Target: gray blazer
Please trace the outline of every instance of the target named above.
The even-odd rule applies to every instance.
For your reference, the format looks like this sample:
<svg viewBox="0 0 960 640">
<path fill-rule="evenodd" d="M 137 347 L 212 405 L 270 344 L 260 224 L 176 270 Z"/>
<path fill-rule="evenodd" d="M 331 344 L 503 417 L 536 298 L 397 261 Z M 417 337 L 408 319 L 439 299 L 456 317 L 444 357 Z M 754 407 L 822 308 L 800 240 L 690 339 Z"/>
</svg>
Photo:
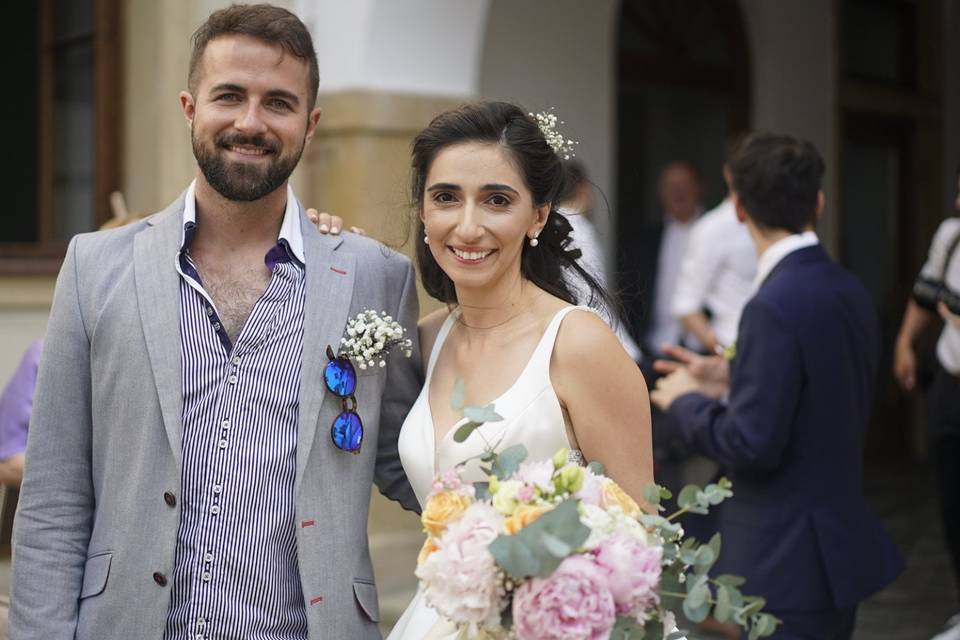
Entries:
<svg viewBox="0 0 960 640">
<path fill-rule="evenodd" d="M 174 267 L 181 238 L 183 195 L 170 207 L 144 221 L 118 229 L 74 237 L 58 278 L 39 375 L 28 441 L 27 464 L 14 531 L 10 635 L 17 640 L 162 639 L 167 618 L 180 513 L 179 500 L 165 500 L 166 491 L 181 496 L 181 390 L 179 276 Z M 322 384 L 326 345 L 337 347 L 348 319 L 366 308 L 387 311 L 405 326 L 416 345 L 418 308 L 414 272 L 407 259 L 359 236 L 322 236 L 300 211 L 306 266 L 306 292 L 295 488 L 299 568 L 311 639 L 378 638 L 379 609 L 367 541 L 367 515 L 372 480 L 388 496 L 415 510 L 419 507 L 398 460 L 398 431 L 421 386 L 418 352 L 408 359 L 393 353 L 386 368 L 361 372 L 356 395 L 365 430 L 363 451 L 358 457 L 336 449 L 328 431 L 342 404 Z"/>
</svg>

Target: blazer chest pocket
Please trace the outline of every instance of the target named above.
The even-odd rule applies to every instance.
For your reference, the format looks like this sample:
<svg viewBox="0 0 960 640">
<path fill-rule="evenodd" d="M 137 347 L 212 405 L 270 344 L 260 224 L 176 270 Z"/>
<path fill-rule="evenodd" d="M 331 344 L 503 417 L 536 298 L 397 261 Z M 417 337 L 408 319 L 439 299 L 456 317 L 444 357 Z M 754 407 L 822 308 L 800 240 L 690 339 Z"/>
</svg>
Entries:
<svg viewBox="0 0 960 640">
<path fill-rule="evenodd" d="M 355 580 L 353 583 L 353 588 L 356 599 L 361 608 L 369 619 L 375 623 L 379 623 L 380 617 L 377 592 L 374 584 L 369 582 Z"/>
<path fill-rule="evenodd" d="M 112 552 L 101 552 L 86 559 L 83 581 L 80 597 L 81 599 L 97 595 L 103 592 L 106 586 L 112 561 Z"/>
</svg>

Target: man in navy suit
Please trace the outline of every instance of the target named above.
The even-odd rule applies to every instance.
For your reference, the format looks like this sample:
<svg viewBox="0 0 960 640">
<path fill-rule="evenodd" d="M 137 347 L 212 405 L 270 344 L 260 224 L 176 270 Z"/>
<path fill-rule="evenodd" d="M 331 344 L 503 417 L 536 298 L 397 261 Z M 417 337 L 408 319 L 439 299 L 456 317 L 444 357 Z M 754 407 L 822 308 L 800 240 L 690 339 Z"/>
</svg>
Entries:
<svg viewBox="0 0 960 640">
<path fill-rule="evenodd" d="M 743 310 L 735 356 L 728 367 L 726 361 L 675 350 L 682 363 L 660 366 L 671 372 L 651 395 L 652 401 L 671 416 L 687 445 L 722 464 L 732 475 L 735 497 L 724 505 L 720 520 L 724 546 L 717 571 L 746 576 L 745 591 L 766 597 L 768 610 L 783 621 L 775 638 L 840 640 L 852 637 L 858 602 L 890 583 L 902 569 L 901 557 L 876 518 L 868 510 L 862 494 L 862 450 L 877 372 L 880 341 L 878 322 L 867 292 L 857 279 L 832 261 L 819 244 L 813 229 L 825 202 L 820 186 L 825 164 L 813 145 L 784 136 L 757 133 L 744 141 L 731 162 L 737 217 L 747 225 L 759 256 L 756 293 Z"/>
</svg>

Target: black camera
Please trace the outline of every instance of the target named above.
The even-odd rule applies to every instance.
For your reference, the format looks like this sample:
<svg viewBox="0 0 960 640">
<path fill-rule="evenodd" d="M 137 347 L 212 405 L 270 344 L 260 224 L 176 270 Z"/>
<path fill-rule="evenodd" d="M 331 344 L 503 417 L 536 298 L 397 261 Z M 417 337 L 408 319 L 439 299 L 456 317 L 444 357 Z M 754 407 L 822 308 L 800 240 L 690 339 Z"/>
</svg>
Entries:
<svg viewBox="0 0 960 640">
<path fill-rule="evenodd" d="M 912 292 L 913 299 L 920 307 L 933 312 L 937 312 L 937 303 L 942 301 L 952 313 L 960 315 L 960 295 L 947 287 L 942 281 L 932 278 L 921 276 L 915 282 Z"/>
</svg>

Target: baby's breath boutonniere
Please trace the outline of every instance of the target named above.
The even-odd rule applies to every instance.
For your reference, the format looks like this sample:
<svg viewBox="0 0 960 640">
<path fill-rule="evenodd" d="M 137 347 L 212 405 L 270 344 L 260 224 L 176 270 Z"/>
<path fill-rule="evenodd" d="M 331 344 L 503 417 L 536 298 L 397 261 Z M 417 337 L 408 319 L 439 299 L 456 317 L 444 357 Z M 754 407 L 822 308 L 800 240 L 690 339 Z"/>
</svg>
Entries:
<svg viewBox="0 0 960 640">
<path fill-rule="evenodd" d="M 364 310 L 348 321 L 346 329 L 346 336 L 341 339 L 339 357 L 351 359 L 362 370 L 376 366 L 385 367 L 388 353 L 393 349 L 399 349 L 407 359 L 412 356 L 412 340 L 404 337 L 405 330 L 401 325 L 385 312 L 378 313 L 372 310 Z"/>
</svg>

